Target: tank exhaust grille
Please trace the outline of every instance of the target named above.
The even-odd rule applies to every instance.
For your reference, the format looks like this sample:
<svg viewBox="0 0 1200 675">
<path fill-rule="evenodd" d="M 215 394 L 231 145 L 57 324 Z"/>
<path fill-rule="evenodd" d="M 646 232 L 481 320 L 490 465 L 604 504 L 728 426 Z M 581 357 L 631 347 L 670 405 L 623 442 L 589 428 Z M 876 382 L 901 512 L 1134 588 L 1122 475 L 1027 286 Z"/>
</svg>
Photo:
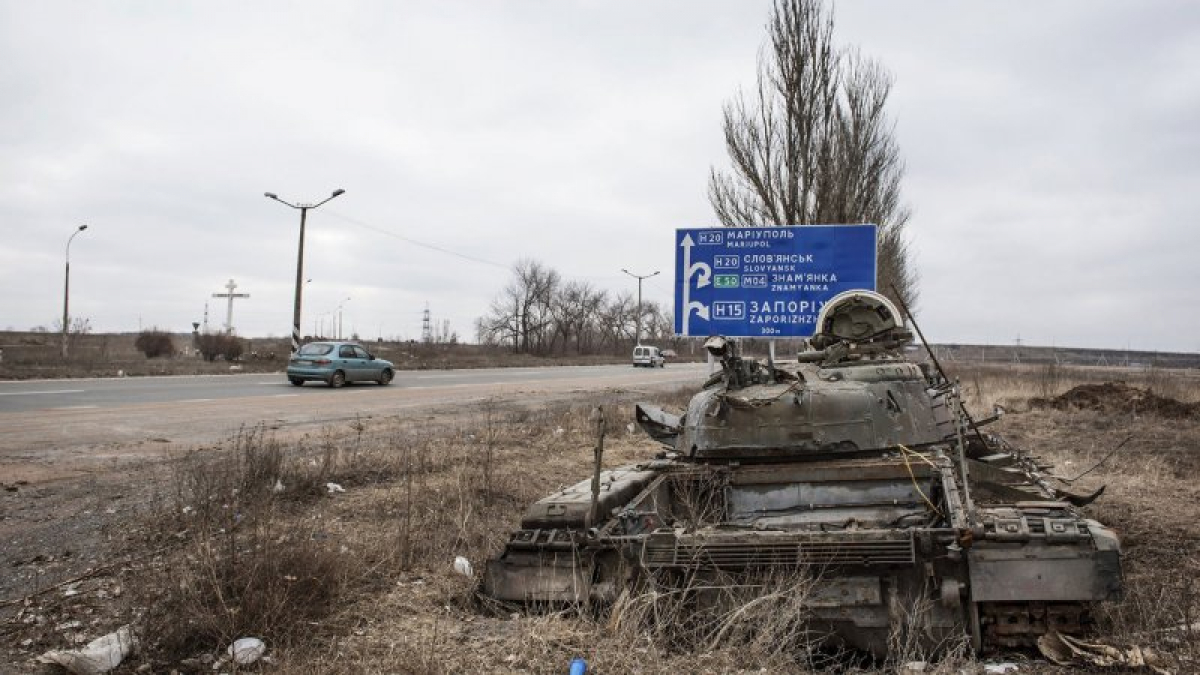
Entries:
<svg viewBox="0 0 1200 675">
<path fill-rule="evenodd" d="M 757 543 L 735 542 L 715 542 L 691 543 L 677 539 L 672 542 L 648 542 L 643 553 L 643 564 L 649 568 L 674 567 L 709 567 L 723 569 L 740 569 L 750 567 L 849 566 L 867 567 L 878 566 L 915 565 L 915 553 L 912 539 L 890 539 L 831 542 L 821 541 Z"/>
</svg>

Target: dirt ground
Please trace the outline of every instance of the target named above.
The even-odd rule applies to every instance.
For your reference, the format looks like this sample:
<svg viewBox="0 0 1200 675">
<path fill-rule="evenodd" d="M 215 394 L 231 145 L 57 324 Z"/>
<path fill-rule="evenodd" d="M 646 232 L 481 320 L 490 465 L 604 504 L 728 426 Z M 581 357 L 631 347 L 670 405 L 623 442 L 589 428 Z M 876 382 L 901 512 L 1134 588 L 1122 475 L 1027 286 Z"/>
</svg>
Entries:
<svg viewBox="0 0 1200 675">
<path fill-rule="evenodd" d="M 474 581 L 452 572 L 451 562 L 458 553 L 479 565 L 499 548 L 527 503 L 587 474 L 594 440 L 587 417 L 595 405 L 604 405 L 612 417 L 605 464 L 616 465 L 650 457 L 659 447 L 628 426 L 631 401 L 648 398 L 643 392 L 610 391 L 599 394 L 576 393 L 519 405 L 502 401 L 430 409 L 414 419 L 338 423 L 323 429 L 277 430 L 269 433 L 302 466 L 315 466 L 336 454 L 341 468 L 319 476 L 339 480 L 345 494 L 317 492 L 291 504 L 286 526 L 329 538 L 354 576 L 334 604 L 308 620 L 305 630 L 268 641 L 273 663 L 253 666 L 253 672 L 308 673 L 413 672 L 564 672 L 572 656 L 584 654 L 597 672 L 782 672 L 781 662 L 748 660 L 736 648 L 681 655 L 584 615 L 495 616 L 473 604 Z M 1078 478 L 1080 492 L 1106 486 L 1106 493 L 1084 512 L 1114 528 L 1122 539 L 1127 597 L 1102 609 L 1102 627 L 1115 641 L 1149 646 L 1164 654 L 1174 673 L 1200 670 L 1200 624 L 1189 628 L 1200 609 L 1200 483 L 1200 414 L 1173 414 L 1196 404 L 1191 373 L 1154 375 L 1159 381 L 1188 383 L 1161 387 L 1178 403 L 1146 406 L 1147 392 L 1136 383 L 1083 393 L 1073 388 L 1105 375 L 1058 373 L 1050 386 L 1045 372 L 962 372 L 961 376 L 980 410 L 1001 398 L 1011 410 L 991 430 L 1053 462 L 1058 476 Z M 150 579 L 187 579 L 191 537 L 186 526 L 174 532 L 182 488 L 198 452 L 232 458 L 233 440 L 191 448 L 178 436 L 171 443 L 143 445 L 114 464 L 60 465 L 60 474 L 0 486 L 0 674 L 54 672 L 31 661 L 46 650 L 74 647 L 132 621 L 156 622 L 152 598 L 170 599 L 170 581 L 147 596 Z M 117 672 L 234 672 L 211 669 L 224 647 L 215 640 L 207 644 L 187 644 L 173 661 L 146 653 L 128 659 Z M 1002 654 L 989 659 L 1017 662 L 1021 673 L 1061 671 L 1029 654 Z M 982 672 L 982 662 L 969 659 L 944 663 L 941 672 Z M 180 624 L 196 618 L 179 614 Z"/>
</svg>

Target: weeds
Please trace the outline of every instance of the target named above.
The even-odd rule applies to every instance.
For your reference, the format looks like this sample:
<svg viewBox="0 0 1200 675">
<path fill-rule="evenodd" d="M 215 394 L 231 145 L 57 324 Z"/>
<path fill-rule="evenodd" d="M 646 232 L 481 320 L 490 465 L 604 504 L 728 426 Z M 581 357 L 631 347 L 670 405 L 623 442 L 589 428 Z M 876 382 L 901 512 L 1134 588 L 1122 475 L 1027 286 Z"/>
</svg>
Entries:
<svg viewBox="0 0 1200 675">
<path fill-rule="evenodd" d="M 260 427 L 239 433 L 230 443 L 216 451 L 184 458 L 176 467 L 173 496 L 158 515 L 160 539 L 181 543 L 149 566 L 136 588 L 150 595 L 144 597 L 146 634 L 155 636 L 151 648 L 164 655 L 185 655 L 191 651 L 249 635 L 269 636 L 276 642 L 288 644 L 302 634 L 307 623 L 325 616 L 358 565 L 328 535 L 323 517 L 292 514 L 290 496 L 311 496 L 313 479 L 330 470 L 309 471 L 305 461 L 287 463 L 283 446 Z"/>
<path fill-rule="evenodd" d="M 528 472 L 519 466 L 543 451 L 544 442 L 569 443 L 567 429 L 580 428 L 571 411 L 502 411 L 492 402 L 482 406 L 475 424 L 457 428 L 412 430 L 394 424 L 378 429 L 357 418 L 348 425 L 349 434 L 332 428 L 298 443 L 283 443 L 261 427 L 245 429 L 218 448 L 194 452 L 176 461 L 171 488 L 149 518 L 150 539 L 171 549 L 138 572 L 139 604 L 146 606 L 146 634 L 155 636 L 149 648 L 166 663 L 247 635 L 263 637 L 275 644 L 291 644 L 346 604 L 361 600 L 367 589 L 384 587 L 399 575 L 445 569 L 457 554 L 479 562 L 498 548 L 511 526 L 513 510 L 535 500 L 545 488 L 546 469 L 562 459 L 546 461 L 539 472 Z M 331 495 L 327 484 L 337 483 L 349 492 Z"/>
<path fill-rule="evenodd" d="M 804 569 L 766 570 L 738 574 L 707 570 L 702 574 L 696 569 L 650 575 L 635 589 L 622 594 L 611 610 L 608 629 L 623 638 L 632 640 L 649 639 L 662 648 L 679 653 L 707 653 L 732 648 L 757 661 L 788 663 L 806 668 L 811 667 L 811 658 L 825 637 L 810 627 L 811 612 L 807 600 L 817 580 Z"/>
</svg>

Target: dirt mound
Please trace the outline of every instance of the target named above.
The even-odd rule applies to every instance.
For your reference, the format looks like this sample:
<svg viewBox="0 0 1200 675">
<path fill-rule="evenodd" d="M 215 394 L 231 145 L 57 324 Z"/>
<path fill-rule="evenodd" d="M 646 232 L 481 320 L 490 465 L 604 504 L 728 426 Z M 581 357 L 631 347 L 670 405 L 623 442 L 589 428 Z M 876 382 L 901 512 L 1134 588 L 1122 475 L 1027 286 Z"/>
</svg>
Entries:
<svg viewBox="0 0 1200 675">
<path fill-rule="evenodd" d="M 1150 390 L 1131 386 L 1123 382 L 1108 382 L 1100 384 L 1086 384 L 1077 386 L 1054 398 L 1032 398 L 1029 405 L 1034 409 L 1077 410 L 1087 410 L 1113 414 L 1117 413 L 1151 415 L 1174 419 L 1200 417 L 1200 404 L 1188 404 L 1172 398 L 1157 395 Z"/>
</svg>

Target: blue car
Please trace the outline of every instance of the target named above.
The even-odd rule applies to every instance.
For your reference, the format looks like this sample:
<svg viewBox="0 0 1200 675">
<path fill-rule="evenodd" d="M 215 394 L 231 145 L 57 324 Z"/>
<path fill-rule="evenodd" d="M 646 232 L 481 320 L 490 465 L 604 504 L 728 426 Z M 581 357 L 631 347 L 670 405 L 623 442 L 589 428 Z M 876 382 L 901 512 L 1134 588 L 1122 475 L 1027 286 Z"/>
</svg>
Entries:
<svg viewBox="0 0 1200 675">
<path fill-rule="evenodd" d="M 394 378 L 394 368 L 391 362 L 374 356 L 359 344 L 351 342 L 313 342 L 304 345 L 291 356 L 287 369 L 287 376 L 292 385 L 301 386 L 307 381 L 321 381 L 334 388 L 340 387 L 349 382 L 370 381 L 387 386 Z"/>
</svg>

